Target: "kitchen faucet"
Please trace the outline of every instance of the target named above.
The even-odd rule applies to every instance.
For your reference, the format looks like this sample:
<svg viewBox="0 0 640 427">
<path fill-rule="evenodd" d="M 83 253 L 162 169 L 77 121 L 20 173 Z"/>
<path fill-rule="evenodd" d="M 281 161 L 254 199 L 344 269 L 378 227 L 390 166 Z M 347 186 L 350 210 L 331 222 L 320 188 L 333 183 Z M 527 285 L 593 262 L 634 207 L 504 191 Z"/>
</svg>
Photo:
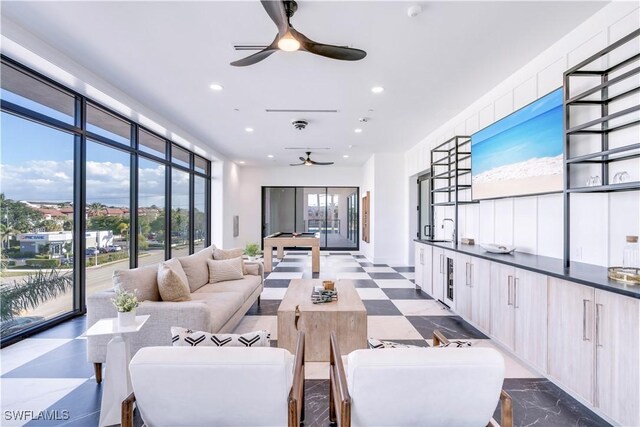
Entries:
<svg viewBox="0 0 640 427">
<path fill-rule="evenodd" d="M 453 228 L 451 237 L 451 241 L 454 243 L 457 243 L 455 242 L 456 238 L 456 233 L 455 222 L 453 219 L 449 218 L 445 218 L 442 220 L 442 224 L 441 228 L 444 229 L 444 225 L 446 221 L 451 221 Z"/>
</svg>

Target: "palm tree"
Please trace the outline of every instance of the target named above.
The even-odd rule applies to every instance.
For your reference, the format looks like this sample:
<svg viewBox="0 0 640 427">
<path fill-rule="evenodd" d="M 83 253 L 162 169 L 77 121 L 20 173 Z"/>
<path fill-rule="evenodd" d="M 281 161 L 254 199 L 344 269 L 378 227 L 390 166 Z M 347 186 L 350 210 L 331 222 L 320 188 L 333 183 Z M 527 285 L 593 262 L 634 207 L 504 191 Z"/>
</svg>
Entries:
<svg viewBox="0 0 640 427">
<path fill-rule="evenodd" d="M 93 202 L 95 203 L 91 203 L 88 207 L 90 216 L 95 216 L 97 215 L 103 210 L 104 206 L 102 203 L 98 202 Z"/>
<path fill-rule="evenodd" d="M 20 313 L 26 310 L 36 308 L 41 304 L 64 293 L 72 288 L 73 284 L 72 276 L 69 274 L 60 275 L 57 269 L 53 269 L 49 272 L 40 270 L 32 274 L 30 274 L 20 283 L 14 280 L 12 283 L 0 285 L 0 320 L 4 322 L 20 315 Z"/>
</svg>

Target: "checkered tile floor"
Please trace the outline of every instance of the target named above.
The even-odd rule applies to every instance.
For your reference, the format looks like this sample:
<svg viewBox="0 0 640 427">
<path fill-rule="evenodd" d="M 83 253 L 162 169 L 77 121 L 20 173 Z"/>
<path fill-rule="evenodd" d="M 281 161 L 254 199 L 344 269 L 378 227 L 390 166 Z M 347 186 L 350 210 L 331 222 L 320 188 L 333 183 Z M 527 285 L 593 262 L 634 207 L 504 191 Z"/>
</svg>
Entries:
<svg viewBox="0 0 640 427">
<path fill-rule="evenodd" d="M 307 252 L 288 251 L 282 261 L 274 260 L 274 270 L 266 276 L 261 306 L 254 305 L 236 328 L 236 332 L 246 332 L 259 329 L 269 329 L 277 346 L 277 310 L 291 279 L 303 278 L 352 279 L 367 309 L 368 315 L 368 332 L 370 337 L 430 347 L 433 329 L 440 329 L 450 339 L 471 341 L 474 346 L 493 347 L 502 352 L 506 361 L 506 376 L 504 388 L 511 393 L 514 400 L 514 424 L 518 426 L 601 426 L 607 423 L 554 385 L 496 346 L 488 337 L 431 297 L 415 288 L 413 267 L 374 264 L 356 252 L 326 252 L 321 254 L 321 274 L 311 274 L 311 257 Z M 77 318 L 0 351 L 1 426 L 19 425 L 40 426 L 58 425 L 73 426 L 96 426 L 99 418 L 101 387 L 95 383 L 92 365 L 86 362 L 86 348 L 84 339 L 79 337 L 86 329 L 85 318 Z M 328 426 L 328 365 L 323 363 L 308 363 L 306 375 L 306 426 Z M 7 411 L 19 410 L 67 412 L 71 419 L 64 421 L 20 421 L 7 419 Z"/>
</svg>

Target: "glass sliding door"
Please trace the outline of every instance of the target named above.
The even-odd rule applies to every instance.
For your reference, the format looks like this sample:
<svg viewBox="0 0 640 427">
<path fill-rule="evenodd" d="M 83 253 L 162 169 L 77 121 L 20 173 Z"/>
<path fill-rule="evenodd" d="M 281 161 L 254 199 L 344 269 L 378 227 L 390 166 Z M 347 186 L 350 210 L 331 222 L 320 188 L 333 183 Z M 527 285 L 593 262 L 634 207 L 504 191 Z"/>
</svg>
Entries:
<svg viewBox="0 0 640 427">
<path fill-rule="evenodd" d="M 319 234 L 321 249 L 355 249 L 359 247 L 358 210 L 359 191 L 357 187 L 263 187 L 263 237 L 278 232 L 307 232 Z"/>
<path fill-rule="evenodd" d="M 165 216 L 166 165 L 140 157 L 138 169 L 138 234 L 138 266 L 155 264 L 164 260 L 166 247 L 165 228 L 166 224 Z"/>
</svg>

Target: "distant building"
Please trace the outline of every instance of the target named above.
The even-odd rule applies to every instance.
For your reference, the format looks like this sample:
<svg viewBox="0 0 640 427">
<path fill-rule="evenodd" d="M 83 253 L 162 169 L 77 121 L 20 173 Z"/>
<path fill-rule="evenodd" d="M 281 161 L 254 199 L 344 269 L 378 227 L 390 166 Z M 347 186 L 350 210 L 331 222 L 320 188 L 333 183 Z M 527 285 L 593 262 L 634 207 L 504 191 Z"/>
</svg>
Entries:
<svg viewBox="0 0 640 427">
<path fill-rule="evenodd" d="M 38 254 L 42 249 L 42 247 L 48 245 L 48 252 L 55 257 L 60 257 L 65 256 L 64 248 L 66 243 L 73 243 L 73 233 L 70 231 L 62 231 L 60 232 L 52 232 L 26 233 L 18 234 L 17 239 L 20 244 L 20 254 L 33 253 Z M 89 231 L 85 232 L 86 248 L 92 247 L 99 248 L 113 245 L 113 232 L 105 230 Z"/>
</svg>

